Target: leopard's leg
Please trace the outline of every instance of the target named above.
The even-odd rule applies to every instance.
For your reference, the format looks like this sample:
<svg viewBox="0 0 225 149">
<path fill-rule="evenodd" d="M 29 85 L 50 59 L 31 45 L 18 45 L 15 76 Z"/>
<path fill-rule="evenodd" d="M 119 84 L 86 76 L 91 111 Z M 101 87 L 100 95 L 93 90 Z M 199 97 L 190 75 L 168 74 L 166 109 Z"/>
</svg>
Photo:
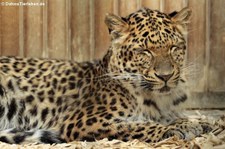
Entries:
<svg viewBox="0 0 225 149">
<path fill-rule="evenodd" d="M 134 124 L 136 123 L 129 124 L 129 126 L 121 126 L 121 128 L 128 127 L 131 132 L 129 137 L 123 136 L 123 140 L 126 139 L 124 140 L 140 139 L 141 141 L 150 142 L 157 142 L 173 136 L 176 136 L 181 139 L 186 140 L 190 140 L 203 134 L 211 132 L 215 127 L 211 124 L 207 122 L 199 121 L 190 121 L 183 119 L 182 119 L 173 124 L 169 125 L 163 125 L 155 123 L 143 123 L 145 124 L 139 123 Z"/>
<path fill-rule="evenodd" d="M 65 123 L 60 130 L 61 130 L 61 138 L 62 138 L 68 142 L 75 140 L 89 141 L 93 141 L 105 138 L 107 138 L 111 140 L 113 139 L 117 139 L 121 140 L 126 141 L 137 139 L 141 141 L 150 142 L 157 142 L 167 138 L 171 136 L 171 135 L 175 135 L 182 139 L 186 139 L 187 135 L 185 134 L 186 132 L 179 128 L 172 125 L 168 126 L 163 125 L 153 122 L 143 122 L 139 123 L 135 122 L 117 121 L 109 122 L 111 121 L 99 121 L 97 122 L 93 119 L 90 123 L 86 123 L 89 125 L 85 125 L 85 123 L 85 122 L 79 121 L 73 124 L 72 123 L 68 124 Z"/>
<path fill-rule="evenodd" d="M 128 123 L 114 124 L 118 129 L 118 139 L 120 139 L 124 141 L 127 141 L 137 139 L 148 143 L 153 142 L 153 143 L 158 142 L 164 139 L 166 139 L 165 138 L 164 134 L 169 131 L 176 129 L 173 127 L 168 127 L 157 123 L 151 122 L 141 123 L 137 123 L 133 122 L 135 123 Z M 184 136 L 182 132 L 178 130 L 175 135 L 176 135 L 182 138 Z"/>
<path fill-rule="evenodd" d="M 187 122 L 180 124 L 167 125 L 167 126 L 152 122 L 143 122 L 139 123 L 135 122 L 128 122 L 124 121 L 118 122 L 92 122 L 92 124 L 85 125 L 82 121 L 72 124 L 63 125 L 63 129 L 61 129 L 61 137 L 68 142 L 75 140 L 89 141 L 93 141 L 105 138 L 112 139 L 117 139 L 125 141 L 136 139 L 147 142 L 157 142 L 172 136 L 177 136 L 181 139 L 188 140 L 207 132 L 211 130 L 211 127 L 206 123 L 199 123 Z"/>
<path fill-rule="evenodd" d="M 61 138 L 62 138 L 68 142 L 75 140 L 88 141 L 92 141 L 99 140 L 104 138 L 108 138 L 110 140 L 114 139 L 118 139 L 123 141 L 127 141 L 137 139 L 141 141 L 150 142 L 156 142 L 160 141 L 163 136 L 164 133 L 171 129 L 171 128 L 158 124 L 149 122 L 144 123 L 128 122 L 106 122 L 99 122 L 88 126 L 78 121 L 78 123 L 72 124 L 63 125 L 62 129 L 61 130 Z M 81 126 L 83 125 L 84 127 Z"/>
<path fill-rule="evenodd" d="M 181 136 L 178 135 L 181 138 L 181 139 L 190 140 L 203 134 L 209 133 L 210 132 L 217 127 L 214 126 L 214 125 L 204 121 L 198 120 L 191 121 L 187 119 L 180 119 L 173 122 L 173 123 L 167 126 L 167 127 L 171 127 L 174 129 L 170 129 L 163 135 L 162 139 L 167 138 L 171 136 L 177 135 L 177 134 L 178 133 L 182 132 L 183 135 Z"/>
</svg>

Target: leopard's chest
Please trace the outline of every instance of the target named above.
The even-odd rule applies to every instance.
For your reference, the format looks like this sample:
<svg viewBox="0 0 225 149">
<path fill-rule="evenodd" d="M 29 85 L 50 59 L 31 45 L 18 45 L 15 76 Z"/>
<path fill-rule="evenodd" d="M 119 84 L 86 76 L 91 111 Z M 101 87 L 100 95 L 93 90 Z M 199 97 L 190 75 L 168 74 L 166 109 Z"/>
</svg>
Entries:
<svg viewBox="0 0 225 149">
<path fill-rule="evenodd" d="M 180 116 L 179 112 L 182 110 L 182 106 L 179 105 L 178 102 L 185 102 L 184 97 L 186 98 L 186 93 L 183 89 L 178 89 L 173 91 L 169 94 L 160 94 L 160 95 L 153 92 L 147 92 L 139 90 L 137 92 L 136 88 L 127 85 L 126 87 L 129 91 L 129 92 L 134 98 L 136 106 L 135 110 L 135 114 L 129 119 L 136 121 L 154 121 L 166 124 L 170 123 L 175 120 Z"/>
</svg>

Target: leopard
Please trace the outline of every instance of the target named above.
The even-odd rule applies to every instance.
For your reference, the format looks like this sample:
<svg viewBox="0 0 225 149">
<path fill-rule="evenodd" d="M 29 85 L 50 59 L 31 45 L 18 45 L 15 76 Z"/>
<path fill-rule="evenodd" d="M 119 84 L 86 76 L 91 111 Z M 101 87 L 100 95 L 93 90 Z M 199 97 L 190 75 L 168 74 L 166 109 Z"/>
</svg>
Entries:
<svg viewBox="0 0 225 149">
<path fill-rule="evenodd" d="M 188 81 L 185 77 L 185 59 L 187 51 L 185 32 L 190 21 L 191 11 L 188 7 L 182 9 L 171 13 L 166 13 L 144 7 L 124 17 L 109 13 L 105 17 L 105 23 L 109 31 L 110 43 L 109 47 L 106 53 L 102 58 L 98 60 L 79 62 L 72 60 L 65 60 L 42 58 L 31 58 L 15 56 L 2 56 L 0 59 L 0 141 L 12 144 L 37 143 L 62 143 L 74 141 L 94 141 L 106 138 L 110 140 L 116 139 L 124 141 L 128 141 L 136 139 L 148 143 L 154 143 L 176 135 L 179 139 L 189 140 L 206 133 L 211 132 L 214 128 L 213 124 L 203 121 L 191 121 L 181 114 L 183 108 L 190 96 L 188 84 L 187 86 Z"/>
</svg>

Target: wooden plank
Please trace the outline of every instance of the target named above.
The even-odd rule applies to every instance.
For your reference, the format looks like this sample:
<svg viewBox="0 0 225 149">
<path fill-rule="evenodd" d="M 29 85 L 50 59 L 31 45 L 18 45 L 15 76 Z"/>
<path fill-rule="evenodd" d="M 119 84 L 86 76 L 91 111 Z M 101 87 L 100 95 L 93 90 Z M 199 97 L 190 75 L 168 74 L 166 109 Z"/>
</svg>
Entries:
<svg viewBox="0 0 225 149">
<path fill-rule="evenodd" d="M 139 1 L 135 0 L 120 0 L 119 3 L 119 15 L 124 17 L 130 14 L 131 13 L 133 13 L 134 12 L 138 10 L 136 9 L 140 9 L 139 3 L 140 5 Z"/>
<path fill-rule="evenodd" d="M 211 13 L 210 6 L 211 8 L 210 3 L 211 3 L 210 0 L 206 0 L 206 13 L 205 11 L 206 15 L 206 31 L 205 48 L 206 46 L 205 51 L 205 59 L 204 74 L 205 78 L 206 78 L 204 82 L 205 83 L 204 87 L 205 85 L 205 94 L 207 90 L 207 94 L 209 90 L 208 89 L 210 81 L 209 80 L 209 73 L 210 57 L 210 18 L 211 14 L 209 13 Z"/>
<path fill-rule="evenodd" d="M 42 56 L 43 44 L 43 32 L 42 24 L 43 26 L 42 19 L 43 19 L 42 12 L 43 7 L 47 7 L 45 6 L 36 6 L 32 7 L 23 7 L 24 9 L 24 46 L 25 56 L 28 57 L 40 57 Z M 42 2 L 42 0 L 36 0 L 36 2 Z M 23 2 L 28 2 L 31 0 L 27 0 Z"/>
<path fill-rule="evenodd" d="M 153 1 L 146 0 L 142 0 L 142 6 L 145 7 L 149 8 L 153 10 L 159 10 L 160 8 L 160 1 L 162 0 L 153 0 L 155 1 L 151 0 Z"/>
<path fill-rule="evenodd" d="M 2 23 L 2 7 L 0 3 L 0 55 L 2 55 L 2 37 L 3 39 L 2 32 L 2 28 L 3 30 Z"/>
<path fill-rule="evenodd" d="M 89 0 L 75 1 L 71 0 L 72 6 L 72 14 L 71 12 L 72 17 L 71 21 L 71 27 L 72 53 L 72 58 L 77 61 L 83 61 L 90 60 L 91 58 L 90 37 L 91 39 L 90 34 L 91 34 L 90 29 L 90 18 L 91 20 L 90 11 L 90 4 Z"/>
<path fill-rule="evenodd" d="M 66 19 L 65 17 L 66 21 L 65 23 L 66 27 L 66 33 L 65 31 L 66 37 L 65 36 L 66 40 L 66 59 L 71 60 L 72 60 L 72 51 L 71 46 L 72 48 L 71 43 L 71 21 L 72 23 L 71 12 L 72 7 L 71 4 L 71 0 L 66 0 Z"/>
<path fill-rule="evenodd" d="M 113 12 L 115 15 L 119 15 L 119 0 L 114 0 L 113 7 Z"/>
<path fill-rule="evenodd" d="M 103 56 L 106 52 L 109 46 L 110 39 L 109 37 L 108 30 L 105 24 L 104 25 L 104 21 L 106 13 L 113 13 L 113 0 L 96 0 L 94 4 L 95 10 L 95 17 L 94 15 L 95 22 L 95 32 L 96 30 L 95 39 L 95 46 L 94 59 L 99 58 L 103 57 Z"/>
<path fill-rule="evenodd" d="M 185 8 L 186 3 L 185 0 L 165 0 L 164 3 L 164 8 L 163 12 L 168 13 L 170 13 L 174 11 L 178 11 L 182 9 L 184 6 Z"/>
<path fill-rule="evenodd" d="M 23 57 L 24 55 L 24 7 L 19 7 L 19 56 Z M 20 1 L 23 2 L 23 0 Z"/>
<path fill-rule="evenodd" d="M 205 56 L 206 48 L 205 44 L 206 36 L 206 22 L 205 24 L 206 18 L 206 1 L 204 0 L 197 0 L 199 1 L 193 0 L 189 0 L 189 6 L 192 10 L 192 16 L 188 31 L 188 59 L 187 66 L 190 70 L 187 69 L 187 74 L 189 81 L 193 80 L 193 82 L 191 82 L 192 88 L 193 91 L 202 92 L 206 90 L 206 85 L 207 75 L 205 72 Z"/>
<path fill-rule="evenodd" d="M 90 40 L 89 38 L 90 46 L 90 56 L 91 60 L 95 59 L 94 55 L 95 51 L 95 32 L 96 34 L 95 27 L 95 16 L 94 18 L 95 14 L 95 10 L 94 5 L 95 7 L 95 3 L 94 1 L 90 1 L 90 15 L 89 13 L 90 19 Z"/>
<path fill-rule="evenodd" d="M 225 12 L 224 5 L 225 7 L 225 1 L 223 0 L 217 0 L 215 1 L 211 1 L 211 5 L 210 3 L 211 9 L 211 19 L 210 17 L 211 26 L 210 31 L 211 29 L 210 36 L 210 56 L 209 77 L 209 91 L 224 92 L 225 90 L 225 76 L 224 78 L 225 70 L 225 47 L 225 32 L 224 28 L 225 20 L 224 16 Z"/>
<path fill-rule="evenodd" d="M 43 32 L 42 39 L 42 43 L 43 41 L 42 48 L 42 57 L 45 58 L 49 58 L 49 54 L 48 43 L 48 38 L 49 40 L 48 35 L 48 0 L 43 0 L 41 1 L 45 3 L 45 7 L 42 8 L 42 24 L 43 22 L 42 29 L 42 34 Z"/>
<path fill-rule="evenodd" d="M 48 48 L 49 56 L 50 58 L 65 59 L 66 57 L 67 40 L 66 31 L 66 23 L 67 19 L 66 12 L 66 1 L 58 0 L 49 0 L 48 3 Z"/>
<path fill-rule="evenodd" d="M 1 42 L 1 47 L 2 55 L 18 55 L 19 53 L 19 7 L 17 6 L 1 6 L 1 37 L 2 35 Z M 12 0 L 9 2 L 19 2 L 16 0 Z M 3 2 L 8 2 L 10 1 L 4 0 L 0 1 Z"/>
</svg>

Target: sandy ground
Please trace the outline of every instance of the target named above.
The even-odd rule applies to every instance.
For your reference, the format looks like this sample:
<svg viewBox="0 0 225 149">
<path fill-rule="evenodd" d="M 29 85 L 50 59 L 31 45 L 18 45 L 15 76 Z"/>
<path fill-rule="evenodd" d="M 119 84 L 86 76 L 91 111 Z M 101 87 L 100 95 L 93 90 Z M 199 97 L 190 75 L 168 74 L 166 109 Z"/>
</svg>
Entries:
<svg viewBox="0 0 225 149">
<path fill-rule="evenodd" d="M 108 149 L 140 149 L 156 149 L 182 149 L 186 148 L 191 149 L 225 149 L 225 110 L 220 110 L 195 111 L 191 110 L 186 112 L 189 118 L 193 119 L 200 118 L 208 120 L 211 122 L 215 123 L 215 125 L 220 125 L 222 129 L 218 130 L 213 133 L 208 134 L 194 139 L 195 140 L 187 141 L 179 140 L 178 138 L 174 137 L 167 139 L 157 143 L 153 143 L 149 144 L 135 140 L 128 142 L 124 142 L 117 140 L 109 141 L 106 139 L 100 140 L 93 142 L 83 142 L 75 141 L 70 143 L 58 144 L 52 144 L 54 145 L 46 144 L 28 144 L 20 145 L 1 143 L 0 141 L 0 149 L 64 149 L 62 148 L 71 149 L 99 149 L 103 148 Z"/>
</svg>

